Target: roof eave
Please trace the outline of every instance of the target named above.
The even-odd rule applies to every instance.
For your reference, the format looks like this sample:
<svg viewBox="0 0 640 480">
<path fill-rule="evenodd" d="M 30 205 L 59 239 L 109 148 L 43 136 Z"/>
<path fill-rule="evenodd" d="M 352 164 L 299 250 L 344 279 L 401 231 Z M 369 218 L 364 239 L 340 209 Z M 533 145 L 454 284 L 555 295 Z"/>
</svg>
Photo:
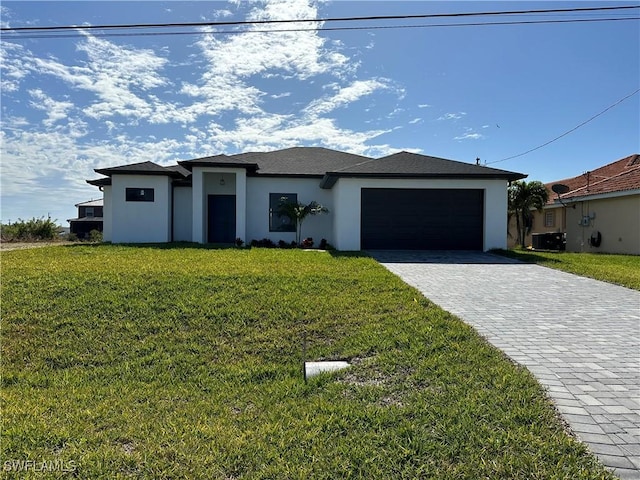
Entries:
<svg viewBox="0 0 640 480">
<path fill-rule="evenodd" d="M 516 173 L 466 173 L 455 174 L 447 173 L 420 173 L 416 174 L 404 173 L 371 173 L 349 172 L 327 172 L 321 182 L 321 188 L 331 189 L 339 178 L 373 178 L 396 179 L 490 179 L 501 179 L 509 181 L 516 181 L 527 177 L 529 175 Z"/>
<path fill-rule="evenodd" d="M 635 188 L 637 189 L 621 190 L 613 192 L 597 193 L 575 196 L 561 197 L 561 201 L 565 203 L 573 203 L 594 200 L 612 198 L 616 198 L 625 196 L 640 195 L 640 188 Z M 560 203 L 556 198 L 556 202 Z"/>
<path fill-rule="evenodd" d="M 191 171 L 192 171 L 193 167 L 225 168 L 243 168 L 247 170 L 254 171 L 258 169 L 258 164 L 254 163 L 238 162 L 228 161 L 230 162 L 212 162 L 193 160 L 189 160 L 185 161 L 178 161 L 179 165 Z"/>
<path fill-rule="evenodd" d="M 100 187 L 101 186 L 109 186 L 113 183 L 112 182 L 110 177 L 106 178 L 102 178 L 93 180 L 86 180 L 86 184 L 87 183 L 91 185 Z"/>
</svg>

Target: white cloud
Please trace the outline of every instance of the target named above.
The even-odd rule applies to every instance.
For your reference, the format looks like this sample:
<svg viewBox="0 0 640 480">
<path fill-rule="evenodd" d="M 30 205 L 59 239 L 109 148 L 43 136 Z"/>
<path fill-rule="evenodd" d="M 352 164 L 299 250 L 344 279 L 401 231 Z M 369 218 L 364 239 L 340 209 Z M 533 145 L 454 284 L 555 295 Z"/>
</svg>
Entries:
<svg viewBox="0 0 640 480">
<path fill-rule="evenodd" d="M 455 112 L 453 113 L 447 113 L 438 118 L 437 120 L 458 120 L 462 118 L 462 117 L 466 115 L 466 112 Z"/>
<path fill-rule="evenodd" d="M 462 135 L 454 137 L 454 140 L 476 140 L 485 139 L 484 135 L 477 133 L 471 133 L 469 132 Z"/>
<path fill-rule="evenodd" d="M 389 88 L 388 83 L 385 79 L 373 79 L 371 80 L 358 80 L 345 87 L 339 89 L 336 94 L 330 97 L 319 99 L 314 101 L 305 109 L 305 113 L 316 116 L 331 112 L 336 109 L 350 104 L 364 97 L 372 94 L 377 91 L 384 90 Z"/>
<path fill-rule="evenodd" d="M 18 91 L 22 80 L 29 73 L 29 67 L 24 58 L 29 56 L 30 52 L 22 46 L 8 42 L 2 41 L 0 44 L 0 86 L 3 93 L 15 92 Z"/>
<path fill-rule="evenodd" d="M 75 106 L 72 102 L 64 101 L 57 101 L 48 96 L 41 89 L 35 89 L 33 90 L 29 90 L 29 93 L 34 100 L 30 104 L 36 109 L 42 110 L 47 113 L 47 118 L 42 122 L 45 126 L 50 127 L 57 122 L 66 119 L 68 111 Z"/>
<path fill-rule="evenodd" d="M 419 103 L 418 108 L 429 108 L 433 105 L 427 104 L 420 104 Z"/>
<path fill-rule="evenodd" d="M 408 123 L 411 124 L 416 124 L 422 122 L 422 119 L 420 118 L 414 118 L 414 119 L 409 121 Z"/>
<path fill-rule="evenodd" d="M 2 42 L 2 100 L 28 91 L 28 101 L 9 113 L 2 111 L 2 195 L 46 203 L 64 210 L 96 190 L 84 181 L 95 177 L 94 168 L 150 160 L 161 164 L 212 154 L 275 149 L 304 145 L 318 145 L 363 155 L 385 155 L 399 150 L 379 141 L 381 136 L 401 127 L 375 121 L 404 110 L 398 104 L 405 92 L 387 78 L 370 78 L 358 75 L 359 62 L 344 56 L 345 45 L 312 32 L 252 33 L 229 36 L 202 35 L 177 55 L 176 48 L 158 47 L 154 50 L 85 35 L 76 45 L 77 55 L 58 57 L 43 53 L 35 54 L 19 45 Z M 318 4 L 312 0 L 257 1 L 236 3 L 235 9 L 249 8 L 248 20 L 318 17 Z M 337 113 L 367 106 L 366 121 L 383 126 L 359 130 L 341 125 Z M 387 95 L 384 103 L 377 100 L 380 93 Z M 281 112 L 288 102 L 291 113 Z M 224 9 L 217 14 L 227 16 Z M 249 28 L 264 29 L 264 25 Z"/>
<path fill-rule="evenodd" d="M 84 109 L 86 115 L 92 118 L 99 119 L 120 116 L 136 119 L 153 117 L 153 104 L 144 98 L 147 91 L 165 85 L 169 82 L 158 73 L 167 63 L 166 59 L 147 49 L 136 49 L 119 46 L 105 40 L 85 35 L 86 39 L 78 44 L 77 50 L 86 54 L 89 60 L 83 65 L 67 66 L 54 59 L 33 58 L 34 64 L 40 73 L 55 76 L 74 88 L 94 93 L 97 99 Z"/>
</svg>

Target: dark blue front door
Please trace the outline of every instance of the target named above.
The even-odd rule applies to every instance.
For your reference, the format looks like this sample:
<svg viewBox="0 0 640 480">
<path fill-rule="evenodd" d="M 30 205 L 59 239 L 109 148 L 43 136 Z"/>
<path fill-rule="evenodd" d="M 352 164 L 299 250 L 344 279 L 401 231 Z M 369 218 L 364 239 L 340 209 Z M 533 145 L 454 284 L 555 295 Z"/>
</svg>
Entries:
<svg viewBox="0 0 640 480">
<path fill-rule="evenodd" d="M 236 226 L 236 199 L 235 195 L 208 195 L 208 243 L 233 243 L 235 240 Z"/>
</svg>

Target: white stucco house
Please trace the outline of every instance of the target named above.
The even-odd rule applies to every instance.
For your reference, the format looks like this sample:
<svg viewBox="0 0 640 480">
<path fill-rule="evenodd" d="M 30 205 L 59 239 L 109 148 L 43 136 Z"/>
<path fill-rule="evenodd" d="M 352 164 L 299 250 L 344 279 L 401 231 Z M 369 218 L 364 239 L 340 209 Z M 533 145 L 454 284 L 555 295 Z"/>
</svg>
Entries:
<svg viewBox="0 0 640 480">
<path fill-rule="evenodd" d="M 304 224 L 303 237 L 312 237 L 316 242 L 324 238 L 338 250 L 384 249 L 483 250 L 506 247 L 508 182 L 527 177 L 523 174 L 478 165 L 404 152 L 377 159 L 316 147 L 297 147 L 277 151 L 222 155 L 179 161 L 177 165 L 164 167 L 150 161 L 94 170 L 105 177 L 87 182 L 103 190 L 104 210 L 104 240 L 116 243 L 148 243 L 182 241 L 202 243 L 233 243 L 237 237 L 248 243 L 253 239 L 295 240 L 295 226 L 277 214 L 277 205 L 282 197 L 304 203 L 316 201 L 329 208 L 329 214 L 309 218 Z"/>
</svg>

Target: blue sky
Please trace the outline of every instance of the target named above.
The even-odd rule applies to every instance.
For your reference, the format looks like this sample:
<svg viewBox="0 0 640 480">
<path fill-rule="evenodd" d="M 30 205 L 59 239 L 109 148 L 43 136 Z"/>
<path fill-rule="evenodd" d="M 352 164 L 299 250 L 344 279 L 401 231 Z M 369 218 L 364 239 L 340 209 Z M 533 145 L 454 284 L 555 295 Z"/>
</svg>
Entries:
<svg viewBox="0 0 640 480">
<path fill-rule="evenodd" d="M 49 215 L 63 225 L 76 214 L 73 204 L 101 196 L 85 179 L 100 177 L 92 169 L 150 160 L 163 165 L 212 154 L 268 150 L 304 145 L 322 146 L 376 157 L 405 150 L 472 163 L 478 158 L 494 167 L 526 173 L 531 180 L 551 181 L 573 176 L 640 151 L 640 94 L 636 94 L 574 132 L 545 147 L 511 160 L 499 161 L 545 143 L 595 115 L 640 87 L 640 20 L 610 22 L 267 33 L 171 35 L 100 37 L 87 32 L 71 38 L 2 38 L 1 159 L 1 221 Z M 630 2 L 432 2 L 420 1 L 398 2 L 282 0 L 274 1 L 64 2 L 2 1 L 2 27 L 323 18 L 355 16 L 445 13 L 626 5 Z M 424 25 L 430 21 L 394 21 L 349 24 L 356 25 Z M 574 15 L 556 14 L 544 17 L 518 16 L 517 20 L 578 18 Z M 635 9 L 607 16 L 640 16 Z M 471 21 L 506 21 L 506 17 L 490 17 Z M 606 15 L 591 12 L 579 18 L 598 18 Z"/>
</svg>

